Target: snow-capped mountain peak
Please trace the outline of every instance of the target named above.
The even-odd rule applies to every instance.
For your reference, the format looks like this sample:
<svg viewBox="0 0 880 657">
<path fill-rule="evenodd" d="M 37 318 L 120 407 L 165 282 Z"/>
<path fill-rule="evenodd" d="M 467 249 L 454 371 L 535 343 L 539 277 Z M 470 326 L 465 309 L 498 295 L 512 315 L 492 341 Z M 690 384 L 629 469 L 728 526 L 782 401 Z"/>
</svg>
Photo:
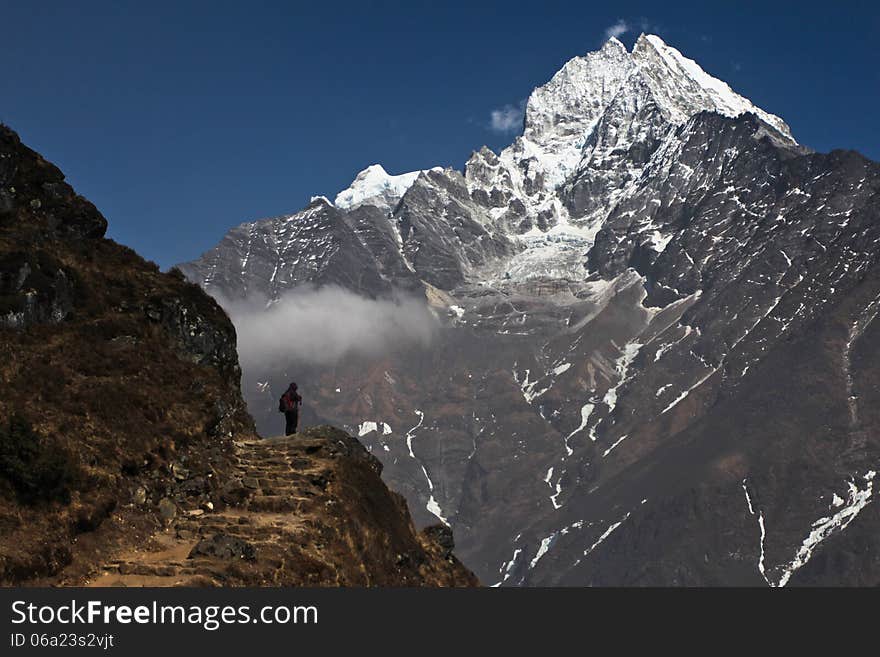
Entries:
<svg viewBox="0 0 880 657">
<path fill-rule="evenodd" d="M 659 36 L 642 34 L 636 42 L 632 52 L 632 59 L 644 79 L 650 87 L 655 100 L 669 120 L 679 125 L 699 111 L 708 110 L 732 117 L 748 112 L 755 113 L 766 123 L 776 129 L 788 140 L 795 143 L 788 126 L 782 119 L 755 106 L 752 102 L 733 91 L 728 84 L 706 73 L 695 61 L 684 56 L 676 49 L 667 45 Z"/>
<path fill-rule="evenodd" d="M 617 38 L 611 38 L 599 50 L 572 58 L 545 84 L 535 89 L 527 100 L 523 133 L 495 159 L 479 152 L 467 163 L 466 178 L 475 192 L 511 198 L 508 215 L 514 215 L 513 225 L 531 227 L 518 221 L 523 207 L 529 215 L 543 217 L 541 230 L 570 219 L 581 226 L 601 220 L 626 191 L 628 184 L 637 180 L 657 146 L 679 126 L 702 111 L 712 111 L 732 118 L 748 112 L 757 115 L 780 142 L 797 145 L 784 120 L 759 108 L 656 36 L 641 34 L 631 53 Z M 492 216 L 502 217 L 506 213 L 496 205 Z M 556 199 L 561 195 L 564 207 L 562 213 Z"/>
<path fill-rule="evenodd" d="M 360 172 L 348 188 L 338 193 L 335 199 L 335 205 L 340 208 L 349 209 L 365 204 L 373 205 L 382 209 L 391 210 L 424 170 L 419 170 L 391 176 L 380 164 L 373 164 Z"/>
</svg>

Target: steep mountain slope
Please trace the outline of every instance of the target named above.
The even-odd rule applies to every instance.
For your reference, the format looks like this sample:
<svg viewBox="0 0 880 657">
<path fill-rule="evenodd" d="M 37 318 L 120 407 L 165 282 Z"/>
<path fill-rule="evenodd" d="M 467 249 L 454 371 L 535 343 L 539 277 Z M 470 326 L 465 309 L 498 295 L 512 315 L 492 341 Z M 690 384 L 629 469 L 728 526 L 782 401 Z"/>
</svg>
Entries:
<svg viewBox="0 0 880 657">
<path fill-rule="evenodd" d="M 127 248 L 103 238 L 107 223 L 91 203 L 76 195 L 59 170 L 22 144 L 14 132 L 0 125 L 0 584 L 80 584 L 115 559 L 118 575 L 146 570 L 161 577 L 152 584 L 474 585 L 477 580 L 452 557 L 451 533 L 436 528 L 417 534 L 402 499 L 388 490 L 378 477 L 382 466 L 352 437 L 327 427 L 290 441 L 256 442 L 253 422 L 242 401 L 234 326 L 215 301 L 178 273 L 165 274 Z M 194 552 L 179 580 L 157 566 L 150 548 L 171 541 Z M 230 526 L 229 517 L 251 528 Z"/>
<path fill-rule="evenodd" d="M 642 35 L 630 53 L 614 38 L 599 51 L 574 59 L 528 98 L 523 134 L 498 156 L 485 147 L 471 155 L 462 174 L 452 170 L 420 172 L 393 207 L 384 193 L 350 232 L 369 255 L 358 264 L 376 270 L 391 289 L 421 290 L 442 326 L 429 350 L 404 345 L 393 352 L 348 356 L 318 366 L 281 353 L 271 369 L 245 367 L 244 392 L 262 427 L 277 421 L 269 411 L 278 389 L 295 373 L 315 414 L 356 430 L 386 466 L 385 478 L 407 495 L 421 524 L 439 519 L 454 526 L 462 558 L 484 581 L 505 584 L 700 584 L 877 583 L 880 579 L 873 483 L 880 456 L 870 398 L 878 392 L 872 363 L 880 298 L 877 258 L 880 166 L 851 151 L 816 154 L 797 144 L 783 120 L 756 107 L 655 36 Z M 182 270 L 221 299 L 249 296 L 237 278 L 267 265 L 228 256 L 253 244 L 231 233 L 234 251 L 216 249 Z M 274 305 L 309 279 L 294 276 L 264 293 Z M 386 292 L 341 284 L 361 294 L 380 298 Z M 392 236 L 382 243 L 362 237 L 369 232 Z M 321 239 L 313 226 L 305 241 Z M 276 224 L 298 224 L 297 214 Z"/>
</svg>

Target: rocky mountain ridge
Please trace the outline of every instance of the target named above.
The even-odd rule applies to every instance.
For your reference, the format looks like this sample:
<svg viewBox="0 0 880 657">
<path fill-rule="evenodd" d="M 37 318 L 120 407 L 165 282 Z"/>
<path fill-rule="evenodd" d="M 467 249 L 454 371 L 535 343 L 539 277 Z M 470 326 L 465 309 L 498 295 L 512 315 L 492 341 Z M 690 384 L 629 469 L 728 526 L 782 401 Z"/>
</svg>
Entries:
<svg viewBox="0 0 880 657">
<path fill-rule="evenodd" d="M 349 355 L 326 366 L 279 358 L 272 370 L 245 368 L 245 394 L 258 422 L 270 424 L 273 395 L 290 376 L 304 382 L 312 414 L 355 430 L 385 465 L 385 479 L 407 495 L 418 522 L 446 521 L 455 529 L 462 558 L 486 582 L 507 585 L 876 583 L 879 576 L 872 483 L 879 459 L 870 400 L 877 392 L 873 363 L 877 301 L 878 198 L 880 166 L 853 152 L 814 153 L 796 143 L 785 121 L 756 107 L 653 35 L 641 35 L 631 53 L 613 39 L 598 52 L 575 58 L 528 99 L 523 134 L 498 155 L 484 147 L 472 155 L 463 170 L 421 171 L 405 191 L 348 210 L 319 199 L 300 213 L 238 227 L 204 257 L 181 267 L 187 276 L 223 300 L 260 297 L 275 305 L 303 285 L 340 286 L 370 299 L 401 290 L 424 295 L 442 327 L 429 350 L 406 346 L 371 357 Z"/>
</svg>

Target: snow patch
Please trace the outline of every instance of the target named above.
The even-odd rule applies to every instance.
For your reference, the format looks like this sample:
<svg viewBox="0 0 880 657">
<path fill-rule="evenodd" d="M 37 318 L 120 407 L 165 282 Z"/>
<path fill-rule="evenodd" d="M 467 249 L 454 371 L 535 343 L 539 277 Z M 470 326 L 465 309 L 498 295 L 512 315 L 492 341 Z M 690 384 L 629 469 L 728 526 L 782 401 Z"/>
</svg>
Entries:
<svg viewBox="0 0 880 657">
<path fill-rule="evenodd" d="M 367 434 L 374 431 L 378 431 L 378 425 L 376 422 L 368 421 L 366 422 L 362 422 L 359 426 L 358 433 L 358 437 L 362 437 Z"/>
<path fill-rule="evenodd" d="M 760 542 L 759 544 L 760 550 L 757 568 L 762 577 L 768 585 L 773 586 L 766 574 L 765 561 L 765 546 L 766 532 L 764 523 L 763 512 L 759 511 L 757 514 L 760 533 Z M 749 511 L 751 515 L 756 515 L 755 509 L 747 486 L 747 479 L 742 479 L 742 487 L 744 491 Z"/>
<path fill-rule="evenodd" d="M 795 572 L 809 561 L 817 547 L 826 539 L 833 534 L 844 530 L 858 515 L 861 511 L 871 500 L 873 492 L 873 481 L 876 475 L 875 470 L 869 470 L 861 477 L 865 482 L 865 488 L 859 488 L 854 481 L 847 482 L 848 488 L 848 498 L 844 504 L 840 505 L 839 510 L 831 516 L 821 518 L 815 521 L 809 534 L 804 540 L 793 560 L 783 568 L 783 572 L 778 583 L 778 587 L 784 587 Z"/>
<path fill-rule="evenodd" d="M 557 376 L 567 371 L 572 365 L 566 362 L 556 367 L 552 370 L 553 374 Z"/>
<path fill-rule="evenodd" d="M 573 453 L 569 445 L 569 439 L 579 432 L 586 428 L 595 405 L 592 403 L 587 403 L 582 406 L 581 413 L 581 424 L 565 438 L 565 444 L 567 452 L 569 456 Z M 596 440 L 594 436 L 592 440 Z"/>
<path fill-rule="evenodd" d="M 625 434 L 612 444 L 609 448 L 605 450 L 602 456 L 604 458 L 608 456 L 622 441 L 629 436 Z"/>
<path fill-rule="evenodd" d="M 492 586 L 494 587 L 498 587 L 509 579 L 516 564 L 519 556 L 522 552 L 522 548 L 515 548 L 512 556 L 510 560 L 502 565 L 499 571 L 503 576 L 501 580 Z"/>
<path fill-rule="evenodd" d="M 367 421 L 360 424 L 358 430 L 358 437 L 362 437 L 372 432 L 379 432 L 380 426 L 382 435 L 387 435 L 392 433 L 391 427 L 385 422 L 379 422 Z"/>
<path fill-rule="evenodd" d="M 529 568 L 532 570 L 542 557 L 547 553 L 554 543 L 557 536 L 557 532 L 555 532 L 547 537 L 543 538 L 536 554 L 529 564 Z"/>
<path fill-rule="evenodd" d="M 601 536 L 588 548 L 583 553 L 584 558 L 589 555 L 611 535 L 631 514 L 631 512 L 627 512 L 620 521 L 611 524 Z"/>
</svg>

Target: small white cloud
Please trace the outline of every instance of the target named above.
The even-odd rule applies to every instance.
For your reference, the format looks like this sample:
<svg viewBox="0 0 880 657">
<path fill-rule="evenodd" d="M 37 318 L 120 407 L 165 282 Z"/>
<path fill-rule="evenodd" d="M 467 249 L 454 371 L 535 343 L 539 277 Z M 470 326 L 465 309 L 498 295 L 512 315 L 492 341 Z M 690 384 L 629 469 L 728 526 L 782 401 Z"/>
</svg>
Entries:
<svg viewBox="0 0 880 657">
<path fill-rule="evenodd" d="M 522 126 L 524 117 L 525 101 L 521 101 L 518 105 L 508 105 L 491 111 L 489 128 L 492 130 L 500 133 L 509 133 L 519 130 Z"/>
<path fill-rule="evenodd" d="M 613 37 L 618 38 L 631 30 L 631 26 L 623 19 L 618 19 L 615 23 L 605 29 L 604 34 L 606 41 Z"/>
</svg>

